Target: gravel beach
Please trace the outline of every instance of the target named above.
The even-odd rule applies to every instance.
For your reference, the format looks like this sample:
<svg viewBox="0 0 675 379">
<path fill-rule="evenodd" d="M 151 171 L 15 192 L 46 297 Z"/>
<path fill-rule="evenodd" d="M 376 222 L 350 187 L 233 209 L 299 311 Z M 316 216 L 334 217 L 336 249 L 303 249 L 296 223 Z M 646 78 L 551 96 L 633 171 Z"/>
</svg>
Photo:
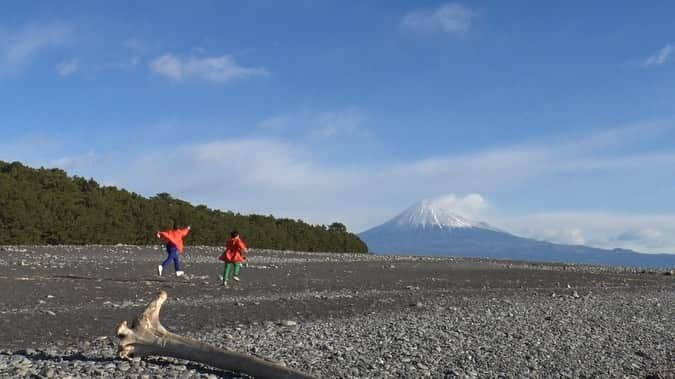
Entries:
<svg viewBox="0 0 675 379">
<path fill-rule="evenodd" d="M 192 362 L 158 357 L 125 361 L 117 359 L 115 327 L 120 320 L 132 320 L 161 289 L 169 293 L 160 318 L 167 329 L 221 347 L 267 358 L 323 378 L 581 378 L 670 378 L 675 377 L 675 278 L 668 269 L 651 271 L 637 269 L 554 264 L 531 264 L 482 259 L 399 257 L 253 250 L 239 282 L 222 287 L 217 276 L 222 273 L 218 247 L 188 247 L 182 258 L 187 277 L 176 278 L 171 266 L 158 278 L 155 267 L 166 257 L 160 246 L 119 246 L 3 247 L 0 252 L 0 377 L 231 378 L 239 376 Z"/>
</svg>

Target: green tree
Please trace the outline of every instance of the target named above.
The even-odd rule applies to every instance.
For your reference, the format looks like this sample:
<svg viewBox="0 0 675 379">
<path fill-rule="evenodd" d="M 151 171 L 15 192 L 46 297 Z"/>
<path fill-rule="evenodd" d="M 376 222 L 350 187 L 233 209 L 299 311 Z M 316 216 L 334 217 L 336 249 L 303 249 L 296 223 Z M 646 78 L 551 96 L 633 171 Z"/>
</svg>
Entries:
<svg viewBox="0 0 675 379">
<path fill-rule="evenodd" d="M 94 180 L 76 176 L 70 177 L 61 169 L 30 168 L 18 162 L 7 163 L 0 161 L 0 244 L 113 244 L 117 243 L 146 244 L 156 243 L 155 231 L 171 227 L 174 221 L 183 225 L 190 225 L 194 228 L 188 238 L 190 244 L 213 245 L 222 245 L 232 229 L 238 229 L 252 247 L 291 250 L 349 252 L 367 252 L 367 246 L 355 235 L 347 232 L 346 226 L 336 221 L 328 227 L 322 225 L 311 225 L 299 220 L 260 215 L 243 215 L 230 211 L 213 210 L 203 205 L 194 206 L 167 193 L 160 193 L 149 198 L 115 187 L 101 186 Z"/>
<path fill-rule="evenodd" d="M 347 229 L 345 225 L 341 223 L 337 222 L 335 222 L 331 224 L 328 229 L 331 232 L 342 233 L 346 233 L 347 231 Z"/>
</svg>

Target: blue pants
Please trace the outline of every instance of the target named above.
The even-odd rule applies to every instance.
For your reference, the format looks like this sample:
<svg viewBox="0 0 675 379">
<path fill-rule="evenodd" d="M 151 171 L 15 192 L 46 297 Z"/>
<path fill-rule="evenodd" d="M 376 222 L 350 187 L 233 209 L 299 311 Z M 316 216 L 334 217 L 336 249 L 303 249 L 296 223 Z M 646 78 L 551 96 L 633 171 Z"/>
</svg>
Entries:
<svg viewBox="0 0 675 379">
<path fill-rule="evenodd" d="M 167 244 L 167 248 L 166 248 L 168 256 L 164 262 L 162 264 L 163 267 L 166 267 L 173 259 L 175 271 L 180 271 L 180 266 L 179 253 L 175 245 L 171 244 Z"/>
</svg>

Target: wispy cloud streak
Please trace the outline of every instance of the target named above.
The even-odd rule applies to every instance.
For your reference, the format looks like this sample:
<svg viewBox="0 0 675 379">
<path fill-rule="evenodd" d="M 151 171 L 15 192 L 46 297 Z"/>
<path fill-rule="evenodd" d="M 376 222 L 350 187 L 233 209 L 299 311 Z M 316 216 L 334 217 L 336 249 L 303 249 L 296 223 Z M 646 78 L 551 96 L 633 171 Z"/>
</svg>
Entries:
<svg viewBox="0 0 675 379">
<path fill-rule="evenodd" d="M 59 63 L 56 67 L 57 72 L 60 76 L 65 77 L 69 76 L 75 73 L 79 70 L 79 64 L 77 60 L 76 59 L 72 59 L 72 60 L 63 61 Z"/>
<path fill-rule="evenodd" d="M 447 3 L 433 9 L 420 9 L 414 10 L 406 14 L 401 21 L 401 27 L 407 30 L 418 32 L 433 32 L 456 33 L 463 33 L 469 30 L 476 13 L 470 9 L 458 3 Z"/>
<path fill-rule="evenodd" d="M 8 29 L 0 26 L 0 77 L 17 75 L 33 62 L 36 56 L 48 49 L 63 44 L 66 40 L 69 34 L 68 29 L 62 25 L 54 24 L 29 24 L 15 30 Z"/>
<path fill-rule="evenodd" d="M 192 56 L 185 59 L 169 53 L 158 57 L 152 60 L 149 65 L 151 70 L 156 74 L 175 81 L 183 81 L 192 79 L 196 79 L 218 83 L 225 83 L 236 79 L 240 79 L 257 76 L 266 76 L 270 73 L 263 67 L 245 67 L 236 63 L 231 55 L 226 55 L 211 57 L 200 57 Z"/>
<path fill-rule="evenodd" d="M 673 46 L 670 44 L 668 44 L 644 60 L 644 64 L 647 66 L 661 65 L 666 63 L 669 59 L 673 51 Z"/>
</svg>

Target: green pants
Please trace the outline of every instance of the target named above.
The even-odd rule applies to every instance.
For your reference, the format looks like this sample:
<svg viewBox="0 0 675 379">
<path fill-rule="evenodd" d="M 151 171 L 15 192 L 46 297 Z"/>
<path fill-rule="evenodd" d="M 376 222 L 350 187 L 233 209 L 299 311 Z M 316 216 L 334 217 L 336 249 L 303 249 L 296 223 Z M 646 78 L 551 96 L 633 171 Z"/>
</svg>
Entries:
<svg viewBox="0 0 675 379">
<path fill-rule="evenodd" d="M 227 282 L 229 280 L 230 272 L 232 271 L 232 267 L 234 267 L 233 277 L 238 277 L 241 266 L 241 263 L 225 263 L 224 267 L 223 276 L 223 282 Z"/>
</svg>

